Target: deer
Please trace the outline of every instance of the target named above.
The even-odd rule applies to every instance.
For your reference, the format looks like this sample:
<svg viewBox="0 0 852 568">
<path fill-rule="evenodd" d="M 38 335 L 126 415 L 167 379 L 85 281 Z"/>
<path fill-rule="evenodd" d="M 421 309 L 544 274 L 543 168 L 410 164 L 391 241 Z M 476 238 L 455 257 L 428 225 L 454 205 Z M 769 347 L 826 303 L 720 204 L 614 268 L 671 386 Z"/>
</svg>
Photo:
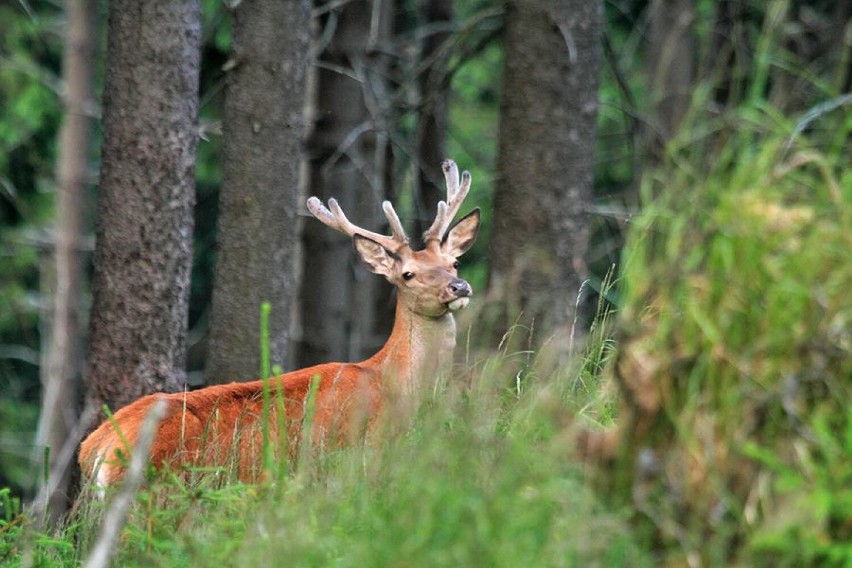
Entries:
<svg viewBox="0 0 852 568">
<path fill-rule="evenodd" d="M 326 446 L 343 446 L 370 436 L 395 401 L 410 400 L 425 383 L 450 373 L 456 338 L 454 313 L 466 307 L 473 293 L 469 283 L 458 277 L 459 257 L 473 246 L 481 223 L 479 207 L 451 225 L 471 186 L 471 174 L 465 170 L 460 179 L 458 167 L 451 159 L 441 163 L 446 183 L 446 200 L 439 201 L 434 221 L 423 235 L 423 248 L 414 250 L 390 201 L 381 204 L 392 234 L 388 236 L 367 230 L 350 222 L 335 199 L 330 197 L 327 208 L 317 196 L 307 199 L 307 208 L 316 219 L 351 238 L 358 257 L 370 271 L 382 276 L 396 288 L 395 318 L 391 334 L 382 348 L 374 356 L 357 363 L 337 362 L 320 364 L 270 378 L 210 386 L 195 391 L 149 394 L 118 410 L 81 442 L 78 458 L 82 473 L 100 491 L 124 479 L 129 455 L 137 441 L 143 422 L 156 403 L 165 407 L 148 454 L 155 470 L 230 467 L 242 483 L 262 481 L 263 419 L 269 420 L 266 443 L 287 436 L 285 454 L 293 460 L 309 419 L 311 441 Z"/>
</svg>

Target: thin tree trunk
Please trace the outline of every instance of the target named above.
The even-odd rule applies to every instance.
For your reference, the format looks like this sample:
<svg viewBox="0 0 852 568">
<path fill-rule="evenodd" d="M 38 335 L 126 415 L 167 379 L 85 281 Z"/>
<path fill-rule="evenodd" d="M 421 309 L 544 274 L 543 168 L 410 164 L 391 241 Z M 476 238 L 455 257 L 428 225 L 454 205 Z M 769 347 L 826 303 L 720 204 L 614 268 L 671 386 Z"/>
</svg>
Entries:
<svg viewBox="0 0 852 568">
<path fill-rule="evenodd" d="M 435 27 L 448 26 L 453 19 L 453 0 L 429 0 L 421 7 L 421 25 L 429 31 L 421 46 L 420 61 L 430 61 L 428 68 L 417 79 L 420 94 L 416 146 L 416 176 L 415 225 L 413 237 L 419 239 L 434 217 L 438 201 L 444 198 L 441 162 L 447 158 L 446 140 L 448 121 L 448 93 L 449 81 L 447 65 L 449 53 L 440 51 L 444 43 L 451 35 L 449 30 L 433 31 Z"/>
<path fill-rule="evenodd" d="M 256 379 L 260 371 L 260 349 L 259 320 L 261 302 L 269 301 L 272 307 L 269 342 L 272 363 L 283 367 L 292 366 L 288 356 L 292 312 L 297 290 L 296 265 L 299 231 L 299 177 L 303 136 L 307 60 L 309 43 L 309 0 L 258 0 L 239 4 L 234 11 L 233 52 L 234 68 L 229 73 L 224 116 L 224 177 L 219 209 L 217 259 L 207 366 L 208 380 L 214 383 Z"/>
<path fill-rule="evenodd" d="M 105 403 L 115 410 L 148 392 L 180 390 L 185 381 L 185 348 L 192 246 L 195 156 L 198 136 L 197 121 L 201 23 L 200 0 L 112 0 L 109 5 L 107 63 L 103 102 L 103 148 L 92 288 L 93 302 L 90 320 L 90 344 L 86 372 L 87 405 L 98 408 Z"/>
<path fill-rule="evenodd" d="M 65 115 L 59 135 L 55 216 L 54 274 L 47 342 L 46 364 L 42 368 L 43 397 L 36 446 L 48 449 L 49 485 L 43 490 L 41 506 L 46 506 L 49 524 L 53 524 L 67 509 L 69 502 L 68 494 L 73 468 L 70 463 L 59 463 L 63 446 L 80 442 L 69 438 L 78 421 L 78 384 L 81 372 L 81 301 L 83 277 L 81 244 L 88 178 L 93 103 L 92 80 L 96 33 L 95 18 L 98 4 L 96 0 L 70 0 L 67 4 L 67 23 L 63 63 Z"/>
<path fill-rule="evenodd" d="M 573 321 L 575 305 L 585 274 L 585 254 L 588 246 L 599 75 L 599 45 L 602 15 L 602 3 L 583 0 L 563 0 L 544 3 L 533 0 L 513 0 L 506 4 L 506 44 L 499 135 L 498 177 L 496 182 L 490 255 L 489 293 L 500 313 L 492 323 L 500 330 L 517 321 L 534 326 L 539 341 Z"/>
<path fill-rule="evenodd" d="M 334 196 L 357 224 L 380 231 L 385 227 L 380 204 L 387 197 L 387 140 L 383 133 L 383 102 L 386 97 L 385 57 L 374 50 L 375 45 L 387 36 L 391 27 L 391 2 L 387 0 L 354 0 L 324 18 L 322 23 L 333 35 L 322 56 L 315 80 L 316 98 L 308 144 L 309 151 L 308 192 L 325 200 Z M 369 274 L 356 260 L 350 240 L 311 220 L 304 225 L 303 240 L 305 250 L 300 304 L 302 328 L 299 366 L 334 360 L 358 360 L 373 354 L 383 343 L 390 331 L 392 306 L 390 286 Z M 379 317 L 377 310 L 383 311 L 388 317 Z"/>
</svg>

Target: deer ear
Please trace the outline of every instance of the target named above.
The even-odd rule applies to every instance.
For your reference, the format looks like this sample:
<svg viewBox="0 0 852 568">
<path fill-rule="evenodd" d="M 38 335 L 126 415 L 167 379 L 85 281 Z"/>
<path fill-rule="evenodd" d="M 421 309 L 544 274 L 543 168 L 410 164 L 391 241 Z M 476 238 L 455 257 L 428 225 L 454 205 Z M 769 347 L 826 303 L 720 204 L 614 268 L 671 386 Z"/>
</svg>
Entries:
<svg viewBox="0 0 852 568">
<path fill-rule="evenodd" d="M 353 236 L 353 243 L 356 251 L 361 260 L 366 263 L 372 272 L 390 278 L 393 273 L 393 267 L 395 256 L 377 242 L 358 233 Z"/>
<path fill-rule="evenodd" d="M 476 239 L 480 225 L 480 209 L 477 208 L 454 224 L 447 232 L 441 244 L 444 253 L 454 257 L 460 256 L 468 250 L 472 246 Z"/>
</svg>

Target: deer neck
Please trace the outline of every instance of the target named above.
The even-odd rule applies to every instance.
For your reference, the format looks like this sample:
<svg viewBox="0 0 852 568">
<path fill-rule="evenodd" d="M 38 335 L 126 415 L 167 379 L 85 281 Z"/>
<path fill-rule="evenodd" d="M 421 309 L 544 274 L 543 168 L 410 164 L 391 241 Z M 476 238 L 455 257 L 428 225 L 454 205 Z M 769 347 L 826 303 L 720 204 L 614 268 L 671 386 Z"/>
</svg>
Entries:
<svg viewBox="0 0 852 568">
<path fill-rule="evenodd" d="M 438 318 L 425 317 L 414 313 L 398 301 L 393 330 L 384 347 L 372 359 L 378 367 L 385 386 L 401 394 L 416 392 L 421 385 L 431 384 L 440 376 L 446 376 L 451 368 L 456 337 L 456 328 L 453 316 L 450 312 Z"/>
</svg>

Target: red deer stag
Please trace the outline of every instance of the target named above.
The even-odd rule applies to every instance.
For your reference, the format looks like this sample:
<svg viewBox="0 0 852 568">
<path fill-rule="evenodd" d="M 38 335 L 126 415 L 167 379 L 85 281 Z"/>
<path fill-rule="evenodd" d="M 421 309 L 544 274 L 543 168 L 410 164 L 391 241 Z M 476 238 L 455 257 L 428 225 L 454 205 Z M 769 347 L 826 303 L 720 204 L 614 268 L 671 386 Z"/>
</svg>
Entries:
<svg viewBox="0 0 852 568">
<path fill-rule="evenodd" d="M 301 435 L 311 383 L 318 379 L 313 403 L 312 439 L 320 444 L 340 445 L 374 429 L 382 410 L 391 400 L 410 399 L 418 384 L 450 370 L 455 343 L 455 325 L 453 312 L 467 306 L 472 292 L 469 283 L 457 277 L 458 258 L 473 245 L 481 221 L 478 209 L 449 226 L 470 188 L 471 178 L 467 171 L 460 177 L 456 164 L 449 159 L 442 164 L 447 186 L 447 200 L 439 203 L 435 220 L 423 236 L 424 249 L 412 250 L 399 219 L 390 202 L 383 202 L 383 210 L 390 224 L 392 237 L 365 230 L 349 222 L 335 199 L 329 199 L 327 209 L 317 197 L 308 198 L 307 207 L 319 221 L 351 237 L 358 255 L 374 273 L 380 274 L 398 289 L 394 328 L 384 347 L 372 357 L 360 363 L 327 363 L 283 374 L 268 381 L 271 398 L 268 432 L 271 440 L 279 431 L 275 401 L 283 400 L 287 424 L 281 429 L 288 438 L 288 451 L 292 459 Z M 254 481 L 262 478 L 262 429 L 264 381 L 212 386 L 192 392 L 148 395 L 117 411 L 111 421 L 104 422 L 82 442 L 78 458 L 82 469 L 101 489 L 123 478 L 130 447 L 135 444 L 144 418 L 157 400 L 166 400 L 166 409 L 149 454 L 154 467 L 211 466 L 231 467 L 241 481 Z"/>
</svg>

